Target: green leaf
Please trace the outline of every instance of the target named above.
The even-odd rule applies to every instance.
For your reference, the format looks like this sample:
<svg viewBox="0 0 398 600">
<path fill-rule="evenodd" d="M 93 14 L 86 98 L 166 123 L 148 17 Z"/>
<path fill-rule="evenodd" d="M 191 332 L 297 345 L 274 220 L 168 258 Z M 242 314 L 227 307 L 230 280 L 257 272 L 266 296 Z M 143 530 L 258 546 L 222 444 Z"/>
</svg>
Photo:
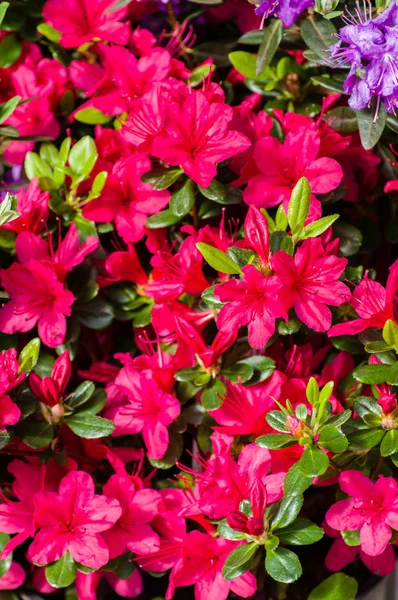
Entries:
<svg viewBox="0 0 398 600">
<path fill-rule="evenodd" d="M 330 51 L 330 47 L 335 43 L 335 39 L 336 29 L 332 23 L 318 15 L 314 14 L 307 17 L 302 24 L 301 29 L 301 34 L 306 44 L 323 62 L 327 64 L 327 55 Z"/>
<path fill-rule="evenodd" d="M 257 59 L 255 55 L 248 52 L 242 51 L 234 51 L 229 54 L 228 57 L 231 63 L 236 69 L 236 70 L 247 78 L 255 81 L 258 80 L 262 81 L 268 78 L 266 76 L 267 71 L 266 70 L 262 72 L 258 75 L 256 69 Z"/>
<path fill-rule="evenodd" d="M 227 194 L 227 191 L 224 185 L 215 179 L 213 179 L 209 186 L 206 188 L 199 186 L 198 187 L 202 195 L 206 197 L 207 199 L 223 204 Z"/>
<path fill-rule="evenodd" d="M 309 520 L 304 518 L 299 518 L 285 528 L 278 529 L 273 532 L 279 539 L 282 544 L 293 545 L 309 545 L 317 542 L 324 536 L 324 532 L 322 528 L 313 523 Z"/>
<path fill-rule="evenodd" d="M 0 105 L 0 123 L 2 123 L 13 113 L 21 99 L 21 97 L 19 96 L 15 96 L 6 102 Z M 0 5 L 0 11 L 1 9 L 1 3 Z"/>
<path fill-rule="evenodd" d="M 259 76 L 271 62 L 282 39 L 283 31 L 283 26 L 281 21 L 277 19 L 272 19 L 266 28 L 264 28 L 263 37 L 258 52 L 256 62 L 256 76 Z"/>
<path fill-rule="evenodd" d="M 96 389 L 90 399 L 85 402 L 78 410 L 79 414 L 85 413 L 96 414 L 101 411 L 104 407 L 107 399 L 107 395 L 104 389 L 100 388 Z"/>
<path fill-rule="evenodd" d="M 143 182 L 151 184 L 151 185 L 154 190 L 161 191 L 168 188 L 175 182 L 176 182 L 183 172 L 182 169 L 178 168 L 167 169 L 163 168 L 159 168 L 150 171 L 142 175 L 141 179 Z"/>
<path fill-rule="evenodd" d="M 325 231 L 339 218 L 339 214 L 335 214 L 328 216 L 324 217 L 304 227 L 304 234 L 300 235 L 300 239 L 305 239 L 315 237 L 321 235 Z"/>
<path fill-rule="evenodd" d="M 35 178 L 46 177 L 52 180 L 53 174 L 52 170 L 49 165 L 40 158 L 36 153 L 32 152 L 27 152 L 25 159 L 24 166 L 26 174 L 29 180 Z"/>
<path fill-rule="evenodd" d="M 217 533 L 226 539 L 234 541 L 245 539 L 245 534 L 234 530 L 230 527 L 229 526 L 226 519 L 224 519 L 218 524 Z"/>
<path fill-rule="evenodd" d="M 103 329 L 111 324 L 114 318 L 114 310 L 111 305 L 101 298 L 96 297 L 90 302 L 76 308 L 76 312 L 82 324 L 91 329 L 98 330 Z"/>
<path fill-rule="evenodd" d="M 211 286 L 202 292 L 201 297 L 204 302 L 213 308 L 219 309 L 220 308 L 225 304 L 219 300 L 215 295 L 214 292 L 215 286 Z"/>
<path fill-rule="evenodd" d="M 217 271 L 224 273 L 231 274 L 241 274 L 241 270 L 239 266 L 225 253 L 220 250 L 202 242 L 198 242 L 196 246 L 208 264 Z"/>
<path fill-rule="evenodd" d="M 322 430 L 316 444 L 335 453 L 339 453 L 343 452 L 347 449 L 348 445 L 348 441 L 345 435 L 335 426 L 331 425 L 326 425 Z"/>
<path fill-rule="evenodd" d="M 296 554 L 285 548 L 279 547 L 272 551 L 267 549 L 265 564 L 265 568 L 269 575 L 275 580 L 282 583 L 291 583 L 299 578 L 302 573 L 302 568 L 299 560 Z"/>
<path fill-rule="evenodd" d="M 376 416 L 380 419 L 380 424 L 381 422 L 382 410 L 380 405 L 372 398 L 364 396 L 358 396 L 354 401 L 354 407 L 355 411 L 359 416 L 363 418 L 366 414 L 372 414 Z"/>
<path fill-rule="evenodd" d="M 169 207 L 171 211 L 174 215 L 178 217 L 182 217 L 189 213 L 192 209 L 195 203 L 195 197 L 193 184 L 192 180 L 188 179 L 185 183 L 180 189 L 173 193 L 170 199 Z"/>
<path fill-rule="evenodd" d="M 227 249 L 227 253 L 230 258 L 240 267 L 247 265 L 252 258 L 256 256 L 254 252 L 250 250 L 245 249 L 233 246 L 232 246 Z"/>
<path fill-rule="evenodd" d="M 387 432 L 382 441 L 380 448 L 381 455 L 385 457 L 390 456 L 398 451 L 398 430 L 397 429 L 388 431 Z"/>
<path fill-rule="evenodd" d="M 37 31 L 42 35 L 54 43 L 58 43 L 61 36 L 61 32 L 57 31 L 57 30 L 46 23 L 42 23 L 37 27 Z"/>
<path fill-rule="evenodd" d="M 15 34 L 7 34 L 0 42 L 0 67 L 5 69 L 11 67 L 19 58 L 22 52 L 22 46 L 20 42 L 17 38 Z"/>
<path fill-rule="evenodd" d="M 67 404 L 73 408 L 75 408 L 85 403 L 90 399 L 93 394 L 95 390 L 95 386 L 93 382 L 89 381 L 84 381 L 78 386 L 72 396 L 68 399 Z"/>
<path fill-rule="evenodd" d="M 340 426 L 344 424 L 345 422 L 349 420 L 352 414 L 352 411 L 348 410 L 346 410 L 341 413 L 334 415 L 331 417 L 325 422 L 323 426 L 330 425 L 336 426 Z"/>
<path fill-rule="evenodd" d="M 70 166 L 73 172 L 79 176 L 88 177 L 90 174 L 96 162 L 98 155 L 94 140 L 89 136 L 84 136 L 71 148 L 68 160 Z"/>
<path fill-rule="evenodd" d="M 257 355 L 245 357 L 239 360 L 239 364 L 244 363 L 250 365 L 254 371 L 254 375 L 250 380 L 250 385 L 256 384 L 261 382 L 270 377 L 274 371 L 276 366 L 274 361 L 269 357 Z"/>
<path fill-rule="evenodd" d="M 393 386 L 398 385 L 398 362 L 393 363 L 395 364 L 390 365 L 389 371 L 387 376 L 387 380 L 386 380 L 388 384 Z"/>
<path fill-rule="evenodd" d="M 271 411 L 266 414 L 266 420 L 269 425 L 274 429 L 281 432 L 287 432 L 289 431 L 286 425 L 287 420 L 287 416 L 284 412 L 275 410 L 276 411 Z"/>
<path fill-rule="evenodd" d="M 380 104 L 377 119 L 375 117 L 375 104 L 370 108 L 365 108 L 356 112 L 361 142 L 365 150 L 369 150 L 373 148 L 379 140 L 385 128 L 387 114 L 383 100 Z"/>
<path fill-rule="evenodd" d="M 214 410 L 218 408 L 222 405 L 222 399 L 225 395 L 226 391 L 226 385 L 218 379 L 214 379 L 211 383 L 202 393 L 201 398 L 201 403 L 204 408 L 208 411 Z"/>
<path fill-rule="evenodd" d="M 10 5 L 10 3 L 8 2 L 1 2 L 0 5 L 0 26 L 5 16 L 7 10 Z"/>
<path fill-rule="evenodd" d="M 241 44 L 258 46 L 260 45 L 263 38 L 263 32 L 260 30 L 253 30 L 247 32 L 240 37 L 239 37 L 237 41 Z"/>
<path fill-rule="evenodd" d="M 371 429 L 361 430 L 352 434 L 348 435 L 349 445 L 349 450 L 360 450 L 369 449 L 379 444 L 379 443 L 385 435 L 385 431 L 378 428 L 373 428 Z"/>
<path fill-rule="evenodd" d="M 37 449 L 42 448 L 50 444 L 53 438 L 54 430 L 53 425 L 45 421 L 28 421 L 26 420 L 19 423 L 15 428 L 15 432 L 16 436 L 21 438 L 23 442 L 32 448 Z"/>
<path fill-rule="evenodd" d="M 222 369 L 221 373 L 224 377 L 230 381 L 237 383 L 240 381 L 243 383 L 251 379 L 254 373 L 253 368 L 249 364 L 242 362 L 238 362 L 223 369 Z"/>
<path fill-rule="evenodd" d="M 299 495 L 291 495 L 282 499 L 278 511 L 274 517 L 271 523 L 271 530 L 273 531 L 277 528 L 281 528 L 285 527 L 289 525 L 295 520 L 299 513 L 303 505 L 303 496 Z"/>
<path fill-rule="evenodd" d="M 50 585 L 56 588 L 63 588 L 67 587 L 73 583 L 76 577 L 77 569 L 74 560 L 69 552 L 66 552 L 60 559 L 45 567 L 45 575 L 47 580 Z"/>
<path fill-rule="evenodd" d="M 358 129 L 358 124 L 355 111 L 347 106 L 341 106 L 331 110 L 326 113 L 325 120 L 331 128 L 341 133 L 352 133 Z"/>
<path fill-rule="evenodd" d="M 318 404 L 319 400 L 319 391 L 318 384 L 315 378 L 311 377 L 308 382 L 306 389 L 306 396 L 308 401 L 312 406 L 316 406 Z"/>
<path fill-rule="evenodd" d="M 233 580 L 245 573 L 249 568 L 251 559 L 259 547 L 255 542 L 243 544 L 234 549 L 228 556 L 224 564 L 222 572 L 223 577 L 228 580 Z"/>
<path fill-rule="evenodd" d="M 147 220 L 145 224 L 149 229 L 156 229 L 165 228 L 175 224 L 180 221 L 181 217 L 177 216 L 169 209 L 164 210 L 150 216 Z"/>
<path fill-rule="evenodd" d="M 367 384 L 377 385 L 386 382 L 390 369 L 390 365 L 375 364 L 370 365 L 365 365 L 357 368 L 353 371 L 353 375 L 356 380 Z"/>
<path fill-rule="evenodd" d="M 344 94 L 344 90 L 343 83 L 329 76 L 325 75 L 326 76 L 320 75 L 322 76 L 314 76 L 310 79 L 316 84 L 320 85 L 325 88 L 338 93 Z"/>
<path fill-rule="evenodd" d="M 353 578 L 348 576 L 343 573 L 336 573 L 327 578 L 310 593 L 308 600 L 354 600 L 356 597 L 358 589 L 358 582 Z"/>
<path fill-rule="evenodd" d="M 345 543 L 349 546 L 360 546 L 360 530 L 356 530 L 354 531 L 341 531 L 341 535 Z"/>
<path fill-rule="evenodd" d="M 13 556 L 12 551 L 5 560 L 0 560 L 0 577 L 4 577 L 3 576 L 9 569 L 11 565 Z M 10 536 L 4 533 L 0 532 L 0 552 L 1 552 L 9 541 L 10 540 Z"/>
<path fill-rule="evenodd" d="M 65 422 L 77 436 L 87 439 L 95 439 L 110 436 L 116 427 L 112 421 L 87 413 L 77 413 L 65 419 Z"/>
<path fill-rule="evenodd" d="M 113 117 L 108 116 L 103 113 L 96 108 L 92 107 L 93 108 L 88 108 L 82 109 L 78 111 L 74 114 L 75 119 L 80 122 L 91 125 L 98 125 L 96 124 L 102 125 L 110 122 Z"/>
<path fill-rule="evenodd" d="M 307 218 L 310 204 L 311 190 L 308 180 L 303 176 L 297 183 L 293 189 L 292 192 L 288 207 L 288 212 L 287 216 L 289 225 L 292 230 L 303 227 L 304 223 Z"/>
<path fill-rule="evenodd" d="M 323 451 L 319 449 L 314 446 L 308 446 L 304 452 L 298 463 L 297 463 L 304 474 L 309 477 L 313 477 L 321 475 L 327 471 L 329 464 L 329 460 L 327 455 Z"/>
<path fill-rule="evenodd" d="M 36 364 L 38 360 L 40 349 L 40 338 L 34 338 L 24 347 L 20 354 L 18 359 L 19 363 L 19 372 L 28 373 L 33 369 Z"/>
<path fill-rule="evenodd" d="M 255 439 L 257 445 L 263 448 L 273 449 L 277 449 L 292 445 L 297 442 L 290 436 L 281 434 L 266 434 Z"/>
</svg>

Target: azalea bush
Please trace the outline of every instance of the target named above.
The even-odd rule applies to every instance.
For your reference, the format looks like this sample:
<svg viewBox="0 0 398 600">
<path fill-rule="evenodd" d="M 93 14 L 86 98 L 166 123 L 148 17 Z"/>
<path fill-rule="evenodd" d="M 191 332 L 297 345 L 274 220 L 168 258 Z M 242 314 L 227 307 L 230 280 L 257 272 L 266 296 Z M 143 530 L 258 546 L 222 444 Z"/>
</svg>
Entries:
<svg viewBox="0 0 398 600">
<path fill-rule="evenodd" d="M 0 491 L 0 588 L 4 600 L 59 598 L 82 600 L 122 597 L 150 600 L 193 599 L 354 600 L 395 569 L 398 525 L 398 261 L 394 262 L 398 233 L 398 5 L 392 0 L 359 3 L 334 0 L 158 0 L 12 0 L 0 3 L 0 169 L 0 452 L 2 464 Z"/>
</svg>

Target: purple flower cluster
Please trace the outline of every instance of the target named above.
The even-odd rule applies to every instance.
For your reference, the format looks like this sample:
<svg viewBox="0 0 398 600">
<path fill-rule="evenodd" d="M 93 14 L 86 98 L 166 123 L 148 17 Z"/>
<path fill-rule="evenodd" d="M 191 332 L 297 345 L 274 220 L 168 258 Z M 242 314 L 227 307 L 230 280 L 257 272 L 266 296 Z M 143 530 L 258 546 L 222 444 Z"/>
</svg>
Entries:
<svg viewBox="0 0 398 600">
<path fill-rule="evenodd" d="M 267 18 L 270 16 L 276 16 L 282 21 L 285 26 L 291 27 L 304 10 L 314 5 L 314 0 L 263 0 L 260 5 L 256 8 L 255 13 L 260 16 Z"/>
<path fill-rule="evenodd" d="M 365 2 L 363 12 L 357 7 L 353 15 L 348 9 L 344 19 L 347 25 L 339 30 L 338 35 L 339 39 L 338 43 L 331 47 L 331 57 L 335 67 L 350 65 L 350 70 L 344 84 L 344 92 L 350 95 L 349 104 L 353 110 L 361 110 L 370 104 L 373 98 L 377 97 L 377 112 L 382 100 L 388 112 L 395 112 L 398 106 L 398 7 L 393 0 L 389 8 L 376 18 L 372 18 L 371 9 Z"/>
</svg>

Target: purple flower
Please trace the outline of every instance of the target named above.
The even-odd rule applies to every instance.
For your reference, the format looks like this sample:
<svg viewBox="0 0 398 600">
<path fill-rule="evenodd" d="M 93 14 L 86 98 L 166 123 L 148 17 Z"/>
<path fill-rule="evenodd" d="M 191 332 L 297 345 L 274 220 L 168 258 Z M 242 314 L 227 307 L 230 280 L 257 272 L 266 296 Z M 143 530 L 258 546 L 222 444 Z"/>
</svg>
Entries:
<svg viewBox="0 0 398 600">
<path fill-rule="evenodd" d="M 344 84 L 344 91 L 351 96 L 348 102 L 352 109 L 359 110 L 369 106 L 373 98 L 377 97 L 377 108 L 383 100 L 388 112 L 395 112 L 398 106 L 398 7 L 394 1 L 389 8 L 376 18 L 372 18 L 371 8 L 364 5 L 364 13 L 357 6 L 354 16 L 348 9 L 344 19 L 347 25 L 341 29 L 337 35 L 339 41 L 331 49 L 330 59 L 336 67 L 343 67 L 349 65 L 350 69 Z"/>
<path fill-rule="evenodd" d="M 276 16 L 282 21 L 285 26 L 290 27 L 294 24 L 296 20 L 304 10 L 314 5 L 314 0 L 263 0 L 260 5 L 256 8 L 255 13 L 266 18 L 270 16 Z"/>
</svg>

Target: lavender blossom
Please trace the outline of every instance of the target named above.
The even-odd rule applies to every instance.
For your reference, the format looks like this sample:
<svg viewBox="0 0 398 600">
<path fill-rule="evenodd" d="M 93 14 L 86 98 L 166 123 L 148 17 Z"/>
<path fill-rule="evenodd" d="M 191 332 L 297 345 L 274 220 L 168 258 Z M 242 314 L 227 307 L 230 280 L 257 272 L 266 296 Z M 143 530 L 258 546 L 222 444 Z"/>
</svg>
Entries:
<svg viewBox="0 0 398 600">
<path fill-rule="evenodd" d="M 264 19 L 270 16 L 276 16 L 282 21 L 285 26 L 291 27 L 304 10 L 310 7 L 314 6 L 314 0 L 263 0 L 260 5 L 256 8 L 255 13 Z"/>
<path fill-rule="evenodd" d="M 347 9 L 344 19 L 346 26 L 341 29 L 337 35 L 339 41 L 331 49 L 331 59 L 336 67 L 351 66 L 344 84 L 345 93 L 350 94 L 349 105 L 353 110 L 360 110 L 370 105 L 373 98 L 377 98 L 377 112 L 382 100 L 388 112 L 394 113 L 398 106 L 398 7 L 394 1 L 380 16 L 372 18 L 372 7 L 364 2 L 362 11 L 357 3 L 354 14 Z"/>
</svg>

